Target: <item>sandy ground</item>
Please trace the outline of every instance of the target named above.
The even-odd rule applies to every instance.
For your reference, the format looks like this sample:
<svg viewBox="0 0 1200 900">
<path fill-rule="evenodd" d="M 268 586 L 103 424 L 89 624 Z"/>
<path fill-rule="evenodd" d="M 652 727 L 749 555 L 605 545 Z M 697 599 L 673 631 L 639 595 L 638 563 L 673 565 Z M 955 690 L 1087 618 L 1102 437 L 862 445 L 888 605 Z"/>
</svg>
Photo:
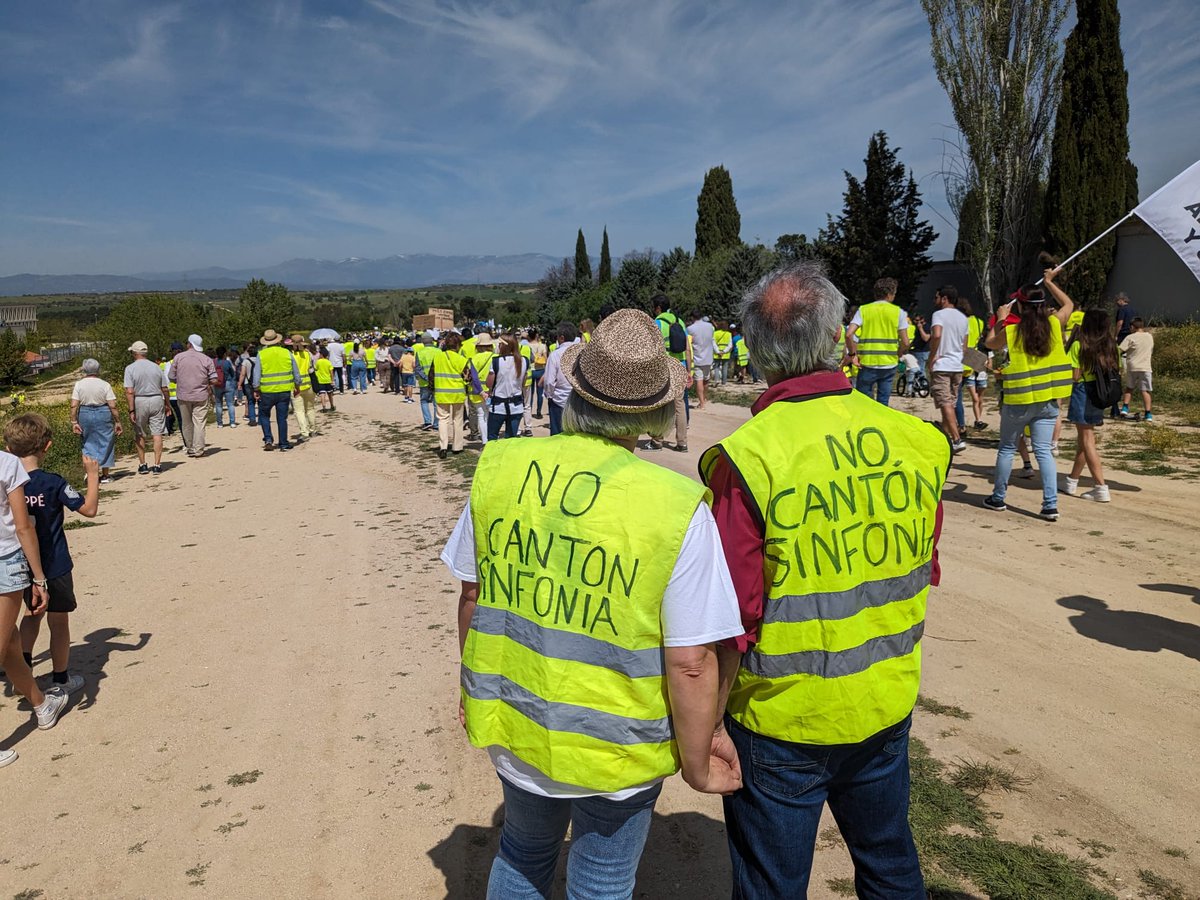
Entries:
<svg viewBox="0 0 1200 900">
<path fill-rule="evenodd" d="M 18 748 L 22 759 L 0 774 L 5 790 L 0 828 L 0 898 L 41 889 L 45 898 L 270 897 L 480 897 L 496 843 L 501 790 L 484 754 L 469 747 L 457 724 L 456 587 L 437 558 L 467 493 L 465 475 L 428 452 L 433 441 L 414 432 L 419 407 L 374 394 L 342 398 L 323 435 L 289 455 L 261 453 L 256 429 L 209 430 L 214 452 L 198 462 L 171 451 L 164 475 L 119 477 L 101 499 L 100 527 L 70 531 L 79 597 L 74 662 L 88 686 L 54 730 L 38 733 L 12 697 L 0 700 L 0 746 Z M 1197 484 L 1116 473 L 1108 507 L 1063 498 L 1057 525 L 1038 521 L 1036 483 L 1015 482 L 1007 515 L 979 508 L 995 451 L 981 442 L 958 458 L 947 486 L 942 585 L 930 599 L 924 694 L 971 711 L 969 722 L 917 714 L 915 730 L 939 758 L 999 761 L 1031 780 L 1024 793 L 992 799 L 1001 834 L 1082 855 L 1078 840 L 1100 840 L 1116 849 L 1099 863 L 1118 878 L 1118 894 L 1137 897 L 1136 869 L 1146 867 L 1186 884 L 1200 884 L 1197 677 L 1200 660 L 1200 577 Z M 719 803 L 671 779 L 659 803 L 636 892 L 647 899 L 728 897 L 728 871 Z M 653 460 L 693 476 L 699 452 L 747 418 L 744 407 L 714 406 L 694 414 L 689 453 L 651 453 Z M 851 873 L 843 847 L 824 841 L 814 871 L 812 897 L 830 896 L 824 879 Z M 1184 848 L 1191 861 L 1164 856 L 1167 847 Z M 50 671 L 43 638 L 38 672 Z"/>
</svg>

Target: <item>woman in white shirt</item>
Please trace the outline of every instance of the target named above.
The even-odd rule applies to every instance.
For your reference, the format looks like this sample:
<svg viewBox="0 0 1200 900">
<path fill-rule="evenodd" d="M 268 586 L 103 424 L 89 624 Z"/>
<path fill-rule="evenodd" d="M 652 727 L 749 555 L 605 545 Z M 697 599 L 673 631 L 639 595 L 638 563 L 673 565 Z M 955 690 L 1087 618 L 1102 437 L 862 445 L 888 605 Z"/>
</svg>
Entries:
<svg viewBox="0 0 1200 900">
<path fill-rule="evenodd" d="M 101 466 L 101 483 L 108 483 L 110 479 L 110 467 L 114 464 L 116 436 L 123 432 L 118 413 L 115 394 L 110 384 L 99 378 L 100 364 L 96 359 L 88 358 L 82 362 L 83 377 L 73 387 L 70 409 L 73 432 L 83 438 L 82 452 L 83 456 L 97 459 Z"/>
<path fill-rule="evenodd" d="M 500 337 L 499 354 L 495 357 L 486 375 L 489 409 L 487 431 L 488 441 L 498 439 L 502 425 L 506 430 L 506 437 L 518 437 L 521 433 L 521 423 L 524 411 L 523 399 L 526 361 L 520 353 L 517 338 L 512 334 L 505 334 Z"/>
</svg>

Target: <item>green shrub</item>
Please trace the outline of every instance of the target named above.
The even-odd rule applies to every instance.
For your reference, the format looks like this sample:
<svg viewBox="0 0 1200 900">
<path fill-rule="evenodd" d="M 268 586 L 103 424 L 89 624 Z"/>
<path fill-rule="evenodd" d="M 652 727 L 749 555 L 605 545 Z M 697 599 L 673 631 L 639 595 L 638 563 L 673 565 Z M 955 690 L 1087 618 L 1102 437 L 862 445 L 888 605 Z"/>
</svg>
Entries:
<svg viewBox="0 0 1200 900">
<path fill-rule="evenodd" d="M 54 436 L 51 447 L 43 463 L 43 468 L 61 475 L 81 491 L 85 483 L 85 475 L 82 465 L 81 451 L 82 439 L 73 433 L 71 424 L 69 402 L 52 404 L 27 404 L 15 407 L 7 406 L 0 410 L 0 430 L 13 416 L 25 413 L 38 413 L 48 418 Z M 121 457 L 134 453 L 131 423 L 128 419 L 128 412 L 123 392 L 119 392 L 117 402 L 119 416 L 125 433 L 117 437 L 116 452 L 116 463 L 120 463 Z"/>
<path fill-rule="evenodd" d="M 1153 367 L 1156 376 L 1200 379 L 1200 322 L 1190 322 L 1181 326 L 1157 328 L 1153 331 L 1154 341 Z"/>
</svg>

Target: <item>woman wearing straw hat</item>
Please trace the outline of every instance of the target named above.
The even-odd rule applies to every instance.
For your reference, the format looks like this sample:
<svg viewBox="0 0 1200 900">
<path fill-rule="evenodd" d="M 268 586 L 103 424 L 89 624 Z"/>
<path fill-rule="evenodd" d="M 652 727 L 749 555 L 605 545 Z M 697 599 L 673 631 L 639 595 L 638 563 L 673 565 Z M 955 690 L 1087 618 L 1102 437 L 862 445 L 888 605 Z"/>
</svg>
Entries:
<svg viewBox="0 0 1200 900">
<path fill-rule="evenodd" d="M 713 738 L 717 714 L 715 641 L 743 633 L 732 584 L 704 489 L 694 481 L 640 459 L 632 452 L 639 434 L 665 430 L 686 380 L 685 369 L 667 356 L 659 329 L 645 313 L 626 308 L 602 320 L 589 343 L 570 346 L 560 361 L 573 390 L 563 411 L 563 433 L 541 441 L 491 441 L 480 457 L 471 496 L 441 558 L 460 581 L 461 717 L 472 744 L 488 750 L 503 788 L 505 820 L 488 888 L 488 897 L 544 897 L 550 894 L 564 831 L 573 828 L 566 885 L 569 896 L 631 896 L 636 871 L 662 781 L 681 769 L 688 784 L 702 792 L 728 794 L 742 787 L 731 743 Z"/>
</svg>

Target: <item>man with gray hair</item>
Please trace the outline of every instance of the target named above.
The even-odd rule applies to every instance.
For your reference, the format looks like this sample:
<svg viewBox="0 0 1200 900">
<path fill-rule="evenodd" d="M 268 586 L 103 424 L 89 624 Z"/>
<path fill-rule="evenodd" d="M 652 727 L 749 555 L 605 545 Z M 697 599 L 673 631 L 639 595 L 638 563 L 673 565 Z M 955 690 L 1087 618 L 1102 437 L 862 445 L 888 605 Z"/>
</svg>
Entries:
<svg viewBox="0 0 1200 900">
<path fill-rule="evenodd" d="M 924 899 L 923 879 L 908 822 L 908 733 L 918 688 L 927 593 L 939 579 L 936 545 L 941 519 L 940 494 L 952 453 L 946 436 L 930 424 L 876 402 L 854 388 L 832 360 L 846 301 L 816 263 L 799 263 L 768 274 L 746 294 L 740 315 L 752 362 L 770 386 L 754 405 L 751 420 L 702 456 L 701 477 L 714 494 L 713 510 L 741 609 L 744 635 L 718 644 L 723 721 L 716 723 L 718 740 L 726 729 L 738 751 L 745 787 L 724 800 L 737 898 L 805 897 L 822 808 L 828 801 L 854 862 L 859 897 Z"/>
<path fill-rule="evenodd" d="M 172 414 L 170 403 L 168 374 L 164 369 L 147 358 L 148 348 L 144 342 L 136 341 L 128 348 L 135 360 L 125 368 L 123 381 L 130 418 L 134 426 L 135 445 L 139 461 L 138 474 L 161 474 L 161 461 L 164 435 L 167 429 L 167 420 Z M 152 468 L 146 464 L 146 435 L 151 435 L 155 460 Z"/>
</svg>

